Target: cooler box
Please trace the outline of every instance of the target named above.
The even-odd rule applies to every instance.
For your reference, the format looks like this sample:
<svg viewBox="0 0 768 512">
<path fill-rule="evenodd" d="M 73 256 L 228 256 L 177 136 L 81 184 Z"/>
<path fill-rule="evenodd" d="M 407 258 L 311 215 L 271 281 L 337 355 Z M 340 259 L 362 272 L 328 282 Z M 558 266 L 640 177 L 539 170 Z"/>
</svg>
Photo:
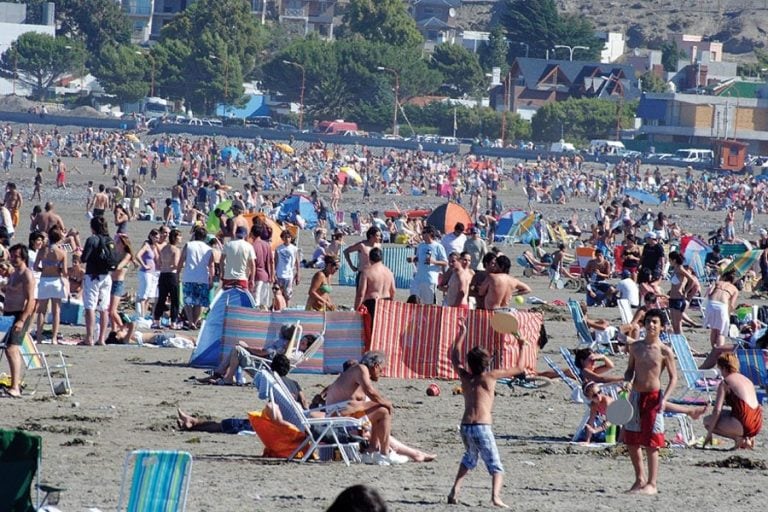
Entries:
<svg viewBox="0 0 768 512">
<path fill-rule="evenodd" d="M 85 325 L 84 316 L 84 309 L 83 304 L 76 302 L 62 302 L 61 305 L 60 320 L 61 324 L 70 325 Z"/>
</svg>

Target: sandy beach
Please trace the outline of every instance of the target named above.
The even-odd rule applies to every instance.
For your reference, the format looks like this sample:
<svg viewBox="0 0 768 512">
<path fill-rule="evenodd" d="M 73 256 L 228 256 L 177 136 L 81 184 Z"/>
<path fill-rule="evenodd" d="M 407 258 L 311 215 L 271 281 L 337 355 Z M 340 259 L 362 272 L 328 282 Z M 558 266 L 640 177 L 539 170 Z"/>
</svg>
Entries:
<svg viewBox="0 0 768 512">
<path fill-rule="evenodd" d="M 52 398 L 41 382 L 37 394 L 18 400 L 0 399 L 3 428 L 22 428 L 43 436 L 42 481 L 66 487 L 59 507 L 66 511 L 84 511 L 93 506 L 107 512 L 116 508 L 124 457 L 132 449 L 188 450 L 194 457 L 188 511 L 276 510 L 323 511 L 344 487 L 357 483 L 371 484 L 384 495 L 392 511 L 461 510 L 490 507 L 490 477 L 482 466 L 468 476 L 461 497 L 464 507 L 445 504 L 463 449 L 457 429 L 463 408 L 463 397 L 450 394 L 456 382 L 438 381 L 442 394 L 437 397 L 426 397 L 427 380 L 382 379 L 377 385 L 395 404 L 393 434 L 407 444 L 438 455 L 435 462 L 387 467 L 325 463 L 296 464 L 261 458 L 263 447 L 257 436 L 180 432 L 176 425 L 176 408 L 217 419 L 243 416 L 264 406 L 252 387 L 201 386 L 189 378 L 203 376 L 202 371 L 188 367 L 189 350 L 129 346 L 107 347 L 43 346 L 42 351 L 62 350 L 70 367 L 73 396 Z M 568 443 L 583 413 L 583 405 L 571 403 L 569 389 L 557 380 L 548 387 L 535 391 L 498 385 L 493 425 L 506 472 L 503 499 L 517 511 L 575 511 L 720 510 L 748 511 L 764 508 L 768 482 L 766 437 L 761 432 L 754 451 L 727 452 L 732 443 L 724 440 L 713 449 L 663 449 L 657 497 L 640 497 L 623 494 L 633 482 L 632 468 L 623 446 L 592 448 Z M 44 173 L 43 203 L 52 199 L 68 227 L 78 227 L 85 238 L 89 232 L 84 206 L 86 181 L 110 184 L 99 164 L 86 159 L 64 158 L 70 170 L 76 166 L 82 174 L 70 171 L 68 190 L 54 190 L 54 174 Z M 576 347 L 577 339 L 566 308 L 545 317 L 551 341 L 541 353 L 561 362 L 559 347 Z M 358 191 L 343 194 L 342 205 L 347 211 L 389 208 L 393 200 L 401 208 L 441 204 L 436 197 L 376 196 L 366 205 Z M 688 230 L 702 234 L 723 223 L 724 212 L 690 212 L 682 205 L 663 209 Z M 33 171 L 14 167 L 9 178 L 21 188 L 25 201 L 17 241 L 27 242 Z M 568 218 L 574 212 L 589 221 L 595 204 L 573 201 L 565 205 L 538 205 L 547 219 Z M 147 195 L 163 201 L 176 177 L 176 166 L 161 170 L 158 183 L 147 187 Z M 527 279 L 535 295 L 545 300 L 577 296 L 567 291 L 549 291 L 544 276 Z M 294 375 L 309 397 L 334 380 L 332 375 Z M 694 351 L 703 352 L 708 346 L 708 330 L 694 329 L 686 332 Z M 500 197 L 505 207 L 526 206 L 522 189 L 505 190 Z M 136 248 L 155 223 L 130 222 L 129 232 Z M 721 468 L 716 465 L 734 455 L 759 468 Z M 334 302 L 352 305 L 353 288 L 334 287 Z M 618 322 L 618 309 L 596 309 L 590 314 Z M 296 296 L 304 303 L 310 272 L 305 269 Z M 304 232 L 300 243 L 304 254 L 312 254 L 312 233 Z M 514 258 L 524 247 L 504 245 L 501 250 Z M 84 333 L 84 328 L 64 327 L 66 337 Z M 627 357 L 616 356 L 617 371 L 623 371 Z M 701 421 L 694 423 L 697 437 L 706 434 Z M 129 293 L 137 288 L 134 274 L 127 281 Z M 768 220 L 765 215 L 759 215 L 755 224 L 761 228 Z M 667 438 L 674 437 L 675 425 L 668 423 Z M 523 268 L 515 266 L 512 273 L 521 277 Z M 406 291 L 398 289 L 398 299 L 406 299 Z M 539 371 L 547 369 L 540 356 Z M 237 190 L 242 181 L 230 181 Z"/>
</svg>

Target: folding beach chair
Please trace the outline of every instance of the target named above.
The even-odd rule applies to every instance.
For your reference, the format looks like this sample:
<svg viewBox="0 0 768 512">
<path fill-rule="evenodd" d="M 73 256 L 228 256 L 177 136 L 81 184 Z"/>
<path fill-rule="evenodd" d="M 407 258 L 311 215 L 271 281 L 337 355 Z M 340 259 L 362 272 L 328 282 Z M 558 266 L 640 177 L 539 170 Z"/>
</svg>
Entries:
<svg viewBox="0 0 768 512">
<path fill-rule="evenodd" d="M 45 505 L 57 505 L 59 492 L 63 489 L 40 484 L 40 473 L 38 469 L 41 465 L 42 437 L 19 430 L 0 430 L 0 490 L 0 510 L 4 512 L 32 512 Z M 36 493 L 34 505 L 32 500 L 31 489 L 34 480 Z M 46 492 L 41 502 L 40 498 L 40 491 Z"/>
<path fill-rule="evenodd" d="M 735 353 L 739 362 L 740 372 L 749 379 L 754 384 L 759 404 L 765 403 L 768 399 L 768 395 L 766 388 L 768 385 L 768 372 L 765 361 L 765 352 L 761 349 L 752 349 L 736 348 Z"/>
<path fill-rule="evenodd" d="M 183 512 L 186 508 L 192 469 L 192 457 L 190 453 L 181 451 L 169 451 L 139 450 L 128 453 L 124 465 L 117 511 L 136 512 Z M 132 461 L 133 465 L 130 487 L 126 496 L 126 486 Z M 127 503 L 123 502 L 127 496 Z"/>
<path fill-rule="evenodd" d="M 679 366 L 680 372 L 684 378 L 685 390 L 674 400 L 681 403 L 693 401 L 687 398 L 688 393 L 693 393 L 695 397 L 704 394 L 708 403 L 712 403 L 713 399 L 712 395 L 719 382 L 718 382 L 721 377 L 718 369 L 710 369 L 702 370 L 697 367 L 687 340 L 682 334 L 670 334 L 669 338 Z M 693 403 L 698 403 L 694 399 Z"/>
<path fill-rule="evenodd" d="M 274 404 L 280 411 L 284 420 L 294 425 L 307 436 L 304 440 L 286 460 L 293 461 L 298 454 L 303 453 L 298 462 L 303 463 L 316 453 L 326 456 L 337 449 L 346 466 L 350 466 L 350 460 L 357 462 L 361 461 L 358 442 L 348 442 L 345 428 L 360 429 L 363 424 L 361 420 L 355 418 L 343 416 L 309 417 L 310 411 L 304 411 L 298 403 L 293 398 L 281 377 L 263 367 L 258 373 L 254 381 L 260 397 Z M 314 409 L 310 412 L 323 410 L 327 415 L 346 404 L 335 404 L 324 408 Z"/>
<path fill-rule="evenodd" d="M 569 377 L 564 373 L 560 367 L 555 364 L 553 360 L 546 356 L 542 356 L 546 363 L 570 389 L 572 393 L 572 395 L 578 391 L 580 391 L 579 383 L 575 380 Z"/>
<path fill-rule="evenodd" d="M 578 348 L 587 347 L 596 350 L 600 347 L 604 347 L 607 352 L 614 354 L 613 346 L 610 340 L 597 342 L 593 337 L 591 332 L 585 321 L 579 302 L 569 298 L 568 303 L 568 307 L 571 314 L 574 325 L 579 341 Z"/>
<path fill-rule="evenodd" d="M 43 376 L 47 377 L 49 388 L 53 395 L 71 395 L 71 386 L 68 373 L 68 367 L 61 351 L 52 352 L 49 357 L 46 353 L 40 352 L 36 344 L 28 334 L 24 337 L 20 351 L 23 363 L 27 373 L 37 373 L 38 378 L 34 386 L 28 388 L 30 394 L 34 394 Z M 0 316 L 0 353 L 0 359 L 5 352 L 7 334 L 13 326 L 14 320 L 12 316 Z M 62 376 L 63 380 L 54 385 L 54 378 L 57 374 Z"/>
</svg>

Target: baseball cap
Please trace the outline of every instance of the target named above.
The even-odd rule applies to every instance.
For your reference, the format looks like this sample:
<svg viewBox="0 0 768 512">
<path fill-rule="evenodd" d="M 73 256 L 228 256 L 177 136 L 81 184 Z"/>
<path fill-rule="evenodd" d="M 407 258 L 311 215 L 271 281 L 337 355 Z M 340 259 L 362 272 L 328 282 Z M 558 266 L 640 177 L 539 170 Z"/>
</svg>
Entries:
<svg viewBox="0 0 768 512">
<path fill-rule="evenodd" d="M 768 235 L 768 231 L 767 230 L 763 228 L 764 229 L 760 229 L 760 235 L 763 236 Z"/>
<path fill-rule="evenodd" d="M 235 234 L 236 238 L 243 239 L 247 237 L 248 231 L 244 226 L 238 226 L 235 232 Z"/>
<path fill-rule="evenodd" d="M 623 270 L 621 273 L 621 278 L 624 279 L 631 277 L 631 272 L 628 270 Z"/>
<path fill-rule="evenodd" d="M 654 232 L 648 232 L 647 234 L 646 232 L 645 238 L 650 239 L 654 239 L 654 240 L 658 238 L 657 234 Z"/>
</svg>

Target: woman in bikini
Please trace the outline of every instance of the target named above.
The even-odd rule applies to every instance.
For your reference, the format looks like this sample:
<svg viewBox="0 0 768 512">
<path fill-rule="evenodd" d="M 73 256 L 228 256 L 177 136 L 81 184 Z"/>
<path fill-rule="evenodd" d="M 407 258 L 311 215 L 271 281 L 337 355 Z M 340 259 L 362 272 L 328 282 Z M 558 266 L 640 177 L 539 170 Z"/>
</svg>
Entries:
<svg viewBox="0 0 768 512">
<path fill-rule="evenodd" d="M 708 300 L 705 317 L 706 324 L 710 329 L 710 343 L 713 348 L 721 347 L 724 343 L 724 337 L 730 327 L 730 312 L 734 310 L 736 306 L 739 292 L 734 284 L 736 273 L 732 270 L 723 274 L 710 288 L 707 294 Z"/>
<path fill-rule="evenodd" d="M 325 265 L 324 269 L 314 274 L 310 284 L 306 306 L 306 311 L 328 311 L 336 309 L 330 297 L 330 293 L 332 289 L 330 280 L 331 276 L 337 272 L 339 265 L 338 259 L 332 256 L 325 255 L 323 259 Z"/>
<path fill-rule="evenodd" d="M 684 266 L 684 260 L 681 253 L 674 251 L 669 254 L 670 265 L 672 270 L 672 275 L 670 280 L 671 288 L 668 295 L 671 321 L 674 334 L 682 334 L 682 329 L 683 315 L 687 306 L 686 293 L 688 286 L 695 278 Z"/>
<path fill-rule="evenodd" d="M 42 335 L 49 302 L 51 303 L 52 321 L 52 343 L 57 344 L 60 321 L 61 300 L 68 296 L 68 288 L 66 254 L 59 244 L 63 236 L 62 232 L 55 226 L 48 233 L 49 243 L 47 247 L 38 251 L 34 265 L 34 270 L 39 271 L 41 276 L 37 289 L 37 324 L 36 339 L 38 343 L 42 343 Z"/>
<path fill-rule="evenodd" d="M 636 239 L 634 235 L 629 234 L 625 236 L 624 245 L 624 250 L 622 254 L 622 260 L 623 268 L 627 270 L 631 273 L 633 280 L 637 280 L 638 267 L 639 267 L 641 255 L 641 247 L 636 244 Z"/>
<path fill-rule="evenodd" d="M 140 266 L 138 274 L 138 289 L 136 297 L 136 308 L 137 316 L 140 318 L 149 311 L 149 303 L 151 299 L 156 299 L 157 295 L 158 276 L 156 272 L 156 263 L 159 257 L 158 242 L 160 238 L 160 232 L 156 229 L 152 229 L 149 233 L 148 238 L 137 253 L 135 258 Z"/>
<path fill-rule="evenodd" d="M 737 356 L 732 353 L 726 353 L 718 356 L 717 365 L 722 374 L 723 378 L 718 387 L 715 404 L 712 414 L 705 417 L 704 422 L 707 432 L 703 446 L 712 443 L 714 434 L 734 440 L 736 449 L 754 448 L 754 439 L 762 429 L 762 409 L 758 401 L 753 383 L 746 377 L 739 373 L 739 364 Z M 730 409 L 723 409 L 723 405 L 729 405 Z"/>
<path fill-rule="evenodd" d="M 122 298 L 125 294 L 125 276 L 130 265 L 135 262 L 134 253 L 127 234 L 119 234 L 116 238 L 115 249 L 117 253 L 118 262 L 115 269 L 111 273 L 111 277 L 112 281 L 110 297 L 109 314 L 113 331 L 123 326 L 123 321 L 118 310 Z"/>
</svg>

